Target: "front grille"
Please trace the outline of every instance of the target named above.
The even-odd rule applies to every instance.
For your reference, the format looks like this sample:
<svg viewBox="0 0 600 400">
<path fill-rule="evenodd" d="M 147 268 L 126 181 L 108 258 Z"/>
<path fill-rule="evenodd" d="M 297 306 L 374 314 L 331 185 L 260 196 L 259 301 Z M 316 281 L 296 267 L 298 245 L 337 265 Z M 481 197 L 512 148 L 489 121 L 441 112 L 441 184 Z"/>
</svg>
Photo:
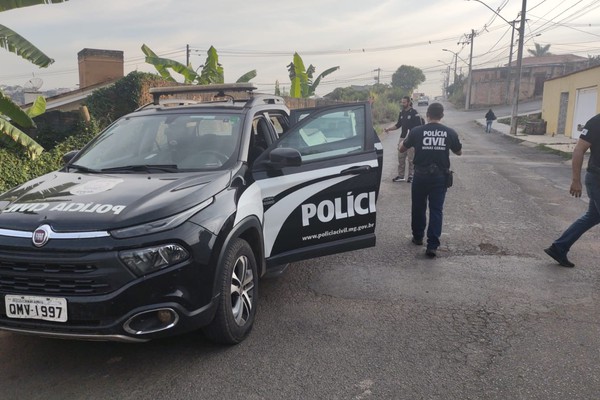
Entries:
<svg viewBox="0 0 600 400">
<path fill-rule="evenodd" d="M 103 277 L 98 275 L 96 266 L 88 263 L 76 264 L 34 263 L 0 261 L 0 291 L 27 294 L 56 295 L 94 295 L 107 293 L 112 290 L 108 281 Z"/>
</svg>

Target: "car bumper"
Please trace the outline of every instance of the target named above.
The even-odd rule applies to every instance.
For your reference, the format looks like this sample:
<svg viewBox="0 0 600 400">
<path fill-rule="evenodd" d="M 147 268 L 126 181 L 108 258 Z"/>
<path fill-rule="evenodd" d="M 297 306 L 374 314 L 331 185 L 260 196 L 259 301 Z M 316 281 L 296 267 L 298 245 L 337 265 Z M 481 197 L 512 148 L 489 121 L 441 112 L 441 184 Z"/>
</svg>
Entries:
<svg viewBox="0 0 600 400">
<path fill-rule="evenodd" d="M 198 307 L 192 298 L 185 293 L 191 290 L 189 283 L 193 281 L 195 274 L 185 273 L 187 268 L 177 268 L 168 273 L 162 274 L 149 279 L 141 279 L 120 292 L 98 297 L 64 297 L 67 303 L 68 317 L 67 322 L 54 322 L 39 320 L 12 318 L 6 317 L 6 309 L 4 300 L 0 305 L 0 329 L 48 337 L 94 340 L 129 341 L 145 341 L 156 338 L 174 335 L 194 330 L 209 323 L 214 316 L 216 301 L 212 300 Z"/>
<path fill-rule="evenodd" d="M 0 247 L 0 330 L 4 330 L 41 336 L 71 339 L 123 341 L 142 341 L 179 334 L 197 329 L 211 322 L 215 313 L 217 296 L 214 292 L 214 277 L 215 269 L 209 260 L 215 237 L 204 232 L 199 234 L 197 225 L 191 224 L 177 232 L 170 232 L 169 238 L 152 237 L 152 242 L 183 242 L 191 255 L 188 260 L 144 276 L 136 276 L 118 260 L 118 250 L 100 251 L 97 244 L 81 242 L 81 248 L 75 253 L 49 249 L 34 251 L 29 250 L 15 251 L 9 247 Z M 63 322 L 8 317 L 6 295 L 28 296 L 65 299 L 67 308 L 67 321 Z M 119 242 L 120 248 L 131 248 L 130 243 Z M 105 248 L 115 248 L 116 243 L 104 243 Z M 137 247 L 145 247 L 137 237 Z"/>
</svg>

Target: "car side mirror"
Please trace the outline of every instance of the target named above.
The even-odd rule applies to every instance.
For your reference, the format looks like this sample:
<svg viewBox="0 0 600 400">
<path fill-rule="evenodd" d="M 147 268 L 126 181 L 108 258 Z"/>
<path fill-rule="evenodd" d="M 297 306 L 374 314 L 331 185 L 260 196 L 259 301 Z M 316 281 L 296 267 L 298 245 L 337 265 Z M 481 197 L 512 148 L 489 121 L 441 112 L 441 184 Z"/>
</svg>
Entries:
<svg viewBox="0 0 600 400">
<path fill-rule="evenodd" d="M 66 153 L 62 156 L 62 160 L 63 164 L 67 164 L 68 163 L 76 156 L 79 151 L 80 150 L 73 150 Z"/>
<path fill-rule="evenodd" d="M 300 153 L 297 149 L 289 148 L 274 148 L 269 154 L 269 161 L 268 165 L 275 169 L 281 169 L 285 167 L 291 167 L 300 166 L 302 163 L 302 158 Z"/>
</svg>

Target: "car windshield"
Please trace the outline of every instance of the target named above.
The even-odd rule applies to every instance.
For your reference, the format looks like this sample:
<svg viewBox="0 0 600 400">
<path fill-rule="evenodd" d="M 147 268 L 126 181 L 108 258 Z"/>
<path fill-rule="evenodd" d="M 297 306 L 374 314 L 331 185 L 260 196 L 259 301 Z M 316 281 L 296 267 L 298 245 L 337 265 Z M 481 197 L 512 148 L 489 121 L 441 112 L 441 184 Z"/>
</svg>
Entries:
<svg viewBox="0 0 600 400">
<path fill-rule="evenodd" d="M 124 118 L 118 121 L 96 138 L 88 148 L 74 160 L 75 168 L 81 171 L 108 171 L 118 173 L 133 173 L 172 172 L 190 170 L 211 170 L 224 168 L 236 159 L 241 129 L 241 116 L 237 114 L 213 114 L 170 114 L 146 116 L 135 116 Z"/>
</svg>

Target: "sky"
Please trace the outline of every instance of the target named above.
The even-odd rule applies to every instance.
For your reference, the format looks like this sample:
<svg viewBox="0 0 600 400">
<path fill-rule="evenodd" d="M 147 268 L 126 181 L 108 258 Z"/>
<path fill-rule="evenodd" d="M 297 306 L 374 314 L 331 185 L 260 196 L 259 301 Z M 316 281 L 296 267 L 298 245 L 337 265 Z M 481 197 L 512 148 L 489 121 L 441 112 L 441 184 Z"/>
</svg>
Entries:
<svg viewBox="0 0 600 400">
<path fill-rule="evenodd" d="M 141 47 L 144 43 L 160 56 L 186 63 L 186 45 L 190 46 L 190 61 L 196 69 L 206 60 L 206 52 L 211 45 L 216 48 L 225 73 L 225 82 L 232 82 L 248 71 L 256 69 L 258 75 L 252 80 L 261 92 L 273 93 L 276 80 L 283 89 L 289 89 L 289 78 L 286 66 L 291 62 L 294 52 L 298 52 L 306 65 L 315 65 L 317 75 L 330 67 L 339 66 L 339 70 L 323 79 L 317 89 L 317 95 L 323 96 L 338 87 L 391 82 L 392 74 L 402 65 L 412 65 L 424 71 L 427 80 L 416 90 L 431 96 L 440 95 L 449 67 L 451 84 L 454 71 L 455 52 L 458 72 L 467 73 L 470 49 L 469 35 L 473 29 L 473 69 L 505 65 L 508 61 L 512 26 L 508 22 L 518 19 L 522 4 L 526 1 L 525 53 L 537 43 L 541 45 L 551 44 L 550 51 L 555 54 L 600 55 L 600 0 L 352 0 L 305 0 L 301 2 L 274 0 L 222 0 L 214 2 L 182 0 L 71 0 L 66 3 L 34 6 L 0 12 L 0 23 L 22 35 L 56 61 L 47 68 L 39 68 L 0 47 L 0 85 L 24 85 L 34 77 L 43 80 L 42 90 L 65 88 L 76 89 L 78 84 L 77 53 L 85 48 L 124 51 L 125 74 L 134 71 L 155 72 L 155 68 L 145 62 Z M 517 51 L 515 31 L 514 60 Z"/>
</svg>

